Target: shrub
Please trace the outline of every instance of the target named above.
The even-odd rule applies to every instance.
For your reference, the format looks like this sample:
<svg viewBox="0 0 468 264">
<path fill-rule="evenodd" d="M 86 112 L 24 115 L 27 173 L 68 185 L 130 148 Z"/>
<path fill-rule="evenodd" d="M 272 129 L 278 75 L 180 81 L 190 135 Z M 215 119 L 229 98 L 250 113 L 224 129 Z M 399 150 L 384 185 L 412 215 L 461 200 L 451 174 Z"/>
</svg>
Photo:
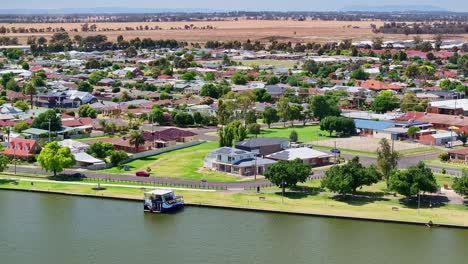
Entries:
<svg viewBox="0 0 468 264">
<path fill-rule="evenodd" d="M 439 158 L 442 162 L 446 162 L 450 160 L 450 156 L 449 153 L 445 152 L 443 154 L 442 152 L 439 156 Z"/>
</svg>

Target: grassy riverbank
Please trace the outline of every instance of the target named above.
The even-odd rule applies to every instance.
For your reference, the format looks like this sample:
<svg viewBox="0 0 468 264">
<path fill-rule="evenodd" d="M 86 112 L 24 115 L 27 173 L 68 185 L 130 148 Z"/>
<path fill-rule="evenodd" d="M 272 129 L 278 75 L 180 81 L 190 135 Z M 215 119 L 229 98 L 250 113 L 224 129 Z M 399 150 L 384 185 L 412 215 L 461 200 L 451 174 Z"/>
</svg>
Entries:
<svg viewBox="0 0 468 264">
<path fill-rule="evenodd" d="M 366 197 L 342 198 L 336 198 L 328 193 L 314 193 L 311 186 L 312 192 L 305 193 L 295 192 L 289 193 L 283 198 L 277 189 L 271 188 L 264 193 L 242 192 L 203 192 L 186 190 L 177 192 L 177 194 L 183 195 L 187 203 L 218 206 L 285 211 L 315 214 L 334 215 L 368 218 L 426 222 L 431 220 L 437 223 L 468 225 L 468 210 L 466 206 L 460 205 L 441 205 L 429 207 L 427 203 L 423 202 L 419 213 L 414 203 L 408 204 L 400 203 L 399 198 L 391 199 L 382 196 L 371 198 Z M 142 199 L 142 194 L 147 189 L 107 186 L 105 191 L 94 191 L 90 185 L 77 185 L 70 183 L 37 182 L 32 185 L 29 181 L 10 182 L 3 180 L 0 184 L 0 189 L 11 189 L 34 190 L 78 194 L 92 195 L 106 197 Z M 316 186 L 317 182 L 310 184 Z"/>
</svg>

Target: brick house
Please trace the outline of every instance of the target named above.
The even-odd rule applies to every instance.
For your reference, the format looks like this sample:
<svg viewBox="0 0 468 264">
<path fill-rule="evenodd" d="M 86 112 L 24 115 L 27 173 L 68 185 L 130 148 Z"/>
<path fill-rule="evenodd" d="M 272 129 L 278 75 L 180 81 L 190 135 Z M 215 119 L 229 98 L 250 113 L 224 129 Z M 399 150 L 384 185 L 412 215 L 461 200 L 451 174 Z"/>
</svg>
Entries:
<svg viewBox="0 0 468 264">
<path fill-rule="evenodd" d="M 37 143 L 36 141 L 31 139 L 15 138 L 11 138 L 9 144 L 8 144 L 6 149 L 1 153 L 8 156 L 24 157 L 25 158 L 36 154 L 40 152 L 41 148 Z"/>
</svg>

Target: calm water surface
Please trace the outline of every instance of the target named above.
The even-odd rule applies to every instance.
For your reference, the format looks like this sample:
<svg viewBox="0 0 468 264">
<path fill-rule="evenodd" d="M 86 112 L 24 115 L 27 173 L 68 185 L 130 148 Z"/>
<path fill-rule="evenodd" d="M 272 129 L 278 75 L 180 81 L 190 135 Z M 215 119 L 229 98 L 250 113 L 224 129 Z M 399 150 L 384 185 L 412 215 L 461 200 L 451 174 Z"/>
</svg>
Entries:
<svg viewBox="0 0 468 264">
<path fill-rule="evenodd" d="M 363 264 L 368 263 L 388 264 L 403 263 L 468 263 L 468 231 L 442 228 L 429 230 L 424 227 L 285 215 L 196 208 L 188 208 L 177 214 L 166 215 L 144 214 L 139 203 L 6 191 L 0 191 L 0 263 L 5 264 L 58 264 L 99 263 L 108 264 L 171 263 L 175 264 L 188 263 L 208 264 L 213 263 L 289 263 L 329 263 Z"/>
</svg>

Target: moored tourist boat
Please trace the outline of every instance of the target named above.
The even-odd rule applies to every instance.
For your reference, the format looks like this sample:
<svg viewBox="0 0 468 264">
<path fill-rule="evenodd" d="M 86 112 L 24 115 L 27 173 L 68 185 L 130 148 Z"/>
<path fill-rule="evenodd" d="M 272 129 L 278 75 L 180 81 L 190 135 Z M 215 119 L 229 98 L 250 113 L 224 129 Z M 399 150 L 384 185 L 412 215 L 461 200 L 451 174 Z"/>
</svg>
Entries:
<svg viewBox="0 0 468 264">
<path fill-rule="evenodd" d="M 173 210 L 183 207 L 184 203 L 182 196 L 176 196 L 174 192 L 170 190 L 154 190 L 149 192 L 145 192 L 144 197 L 144 211 L 147 212 L 158 213 L 162 213 Z"/>
</svg>

